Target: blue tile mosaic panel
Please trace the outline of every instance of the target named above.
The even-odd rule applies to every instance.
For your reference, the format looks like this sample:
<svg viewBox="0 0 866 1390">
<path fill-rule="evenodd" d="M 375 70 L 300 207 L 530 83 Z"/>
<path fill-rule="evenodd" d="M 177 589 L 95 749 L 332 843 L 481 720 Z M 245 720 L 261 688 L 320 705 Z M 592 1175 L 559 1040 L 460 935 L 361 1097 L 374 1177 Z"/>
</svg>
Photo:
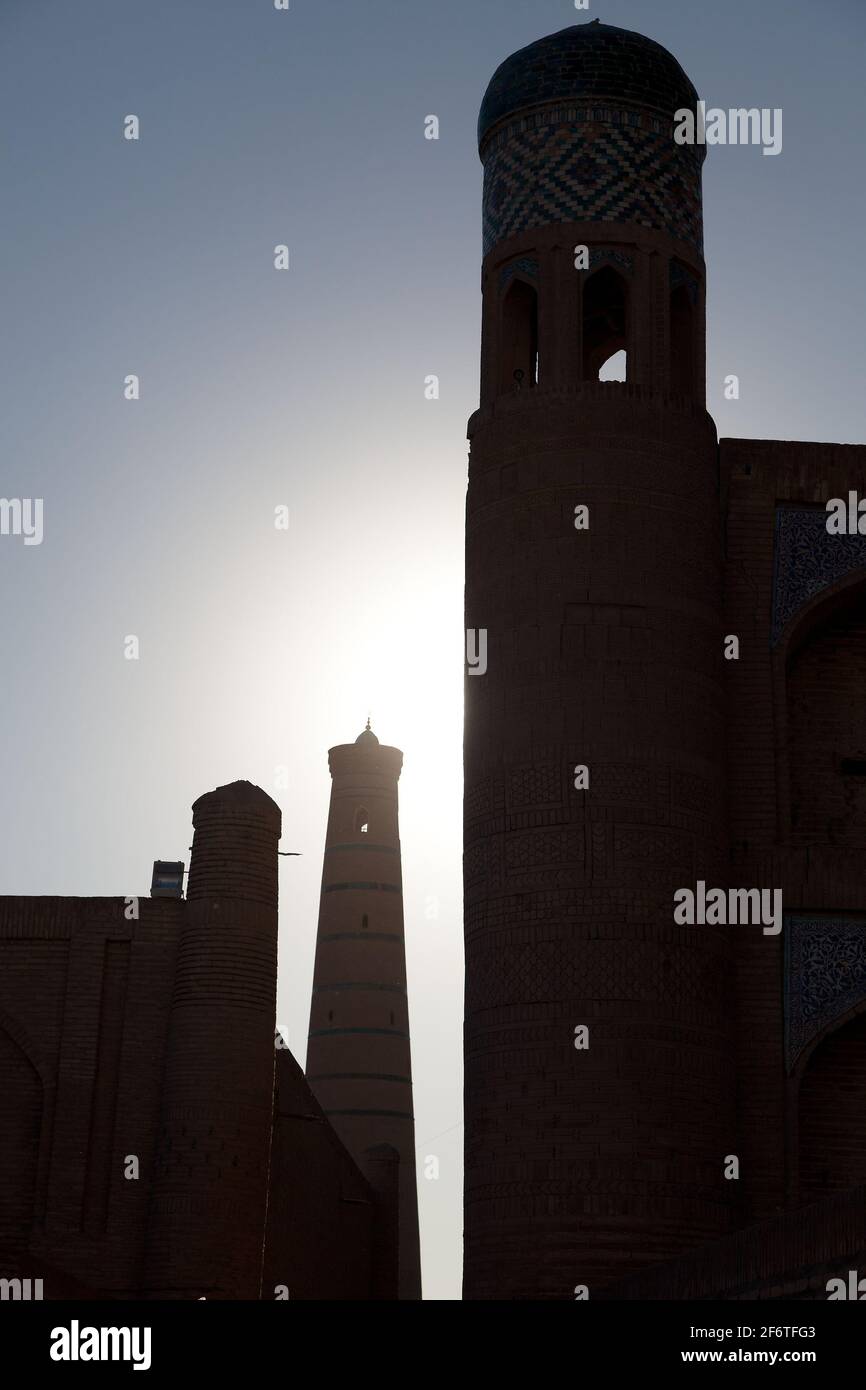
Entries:
<svg viewBox="0 0 866 1390">
<path fill-rule="evenodd" d="M 866 919 L 820 915 L 786 915 L 784 919 L 785 958 L 784 991 L 785 1042 L 786 1068 L 792 1071 L 804 1047 L 826 1027 L 866 997 Z"/>
<path fill-rule="evenodd" d="M 813 596 L 845 576 L 859 569 L 866 571 L 866 535 L 829 535 L 826 529 L 827 514 L 824 507 L 801 507 L 781 505 L 776 509 L 775 528 L 771 645 L 776 645 L 786 624 Z"/>
<path fill-rule="evenodd" d="M 542 226 L 571 221 L 630 222 L 680 238 L 702 254 L 701 168 L 702 154 L 696 147 L 675 145 L 671 131 L 587 121 L 559 122 L 560 112 L 552 111 L 532 121 L 521 120 L 491 142 L 485 157 L 483 208 L 483 253 L 505 238 Z"/>
</svg>

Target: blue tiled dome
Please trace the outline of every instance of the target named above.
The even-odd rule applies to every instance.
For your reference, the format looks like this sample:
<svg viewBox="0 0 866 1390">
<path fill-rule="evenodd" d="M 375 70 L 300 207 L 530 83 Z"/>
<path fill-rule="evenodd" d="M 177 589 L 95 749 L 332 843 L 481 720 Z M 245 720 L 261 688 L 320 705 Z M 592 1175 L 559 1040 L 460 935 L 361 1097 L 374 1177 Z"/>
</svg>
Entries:
<svg viewBox="0 0 866 1390">
<path fill-rule="evenodd" d="M 478 126 L 479 146 L 490 128 L 510 113 L 545 102 L 568 100 L 583 102 L 605 98 L 638 104 L 672 116 L 677 109 L 696 106 L 697 92 L 675 58 L 657 42 L 637 33 L 592 21 L 553 33 L 512 54 L 499 66 L 491 80 L 482 103 Z"/>
</svg>

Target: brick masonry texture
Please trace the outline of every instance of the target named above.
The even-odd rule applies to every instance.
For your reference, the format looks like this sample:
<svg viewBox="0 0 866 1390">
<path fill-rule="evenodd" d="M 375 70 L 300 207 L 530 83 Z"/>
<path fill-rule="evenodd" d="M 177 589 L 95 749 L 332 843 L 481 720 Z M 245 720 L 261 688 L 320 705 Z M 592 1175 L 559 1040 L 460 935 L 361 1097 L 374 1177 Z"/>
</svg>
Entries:
<svg viewBox="0 0 866 1390">
<path fill-rule="evenodd" d="M 278 808 L 262 790 L 240 781 L 196 801 L 188 899 L 139 899 L 139 920 L 127 920 L 125 899 L 1 898 L 0 908 L 0 1277 L 42 1277 L 45 1297 L 271 1299 L 276 1285 L 287 1286 L 291 1298 L 367 1299 L 396 1297 L 398 1212 L 388 1163 L 361 1172 L 318 1107 L 295 1061 L 275 1046 Z M 139 1159 L 139 1179 L 123 1175 L 130 1155 Z"/>
<path fill-rule="evenodd" d="M 497 243 L 514 234 L 552 224 L 588 220 L 631 223 L 668 232 L 702 252 L 700 201 L 701 157 L 694 147 L 674 145 L 670 128 L 654 119 L 648 129 L 630 124 L 628 110 L 562 108 L 550 110 L 507 127 L 486 147 L 483 205 L 483 246 L 485 254 Z"/>
<path fill-rule="evenodd" d="M 403 758 L 401 750 L 382 745 L 368 727 L 353 744 L 338 745 L 328 752 L 332 786 L 325 849 L 306 1069 L 307 1080 L 330 1123 L 359 1166 L 366 1167 L 371 1151 L 386 1145 L 398 1160 L 399 1214 L 399 1298 L 414 1299 L 421 1297 L 414 1121 L 398 813 L 398 784 Z"/>
<path fill-rule="evenodd" d="M 848 1194 L 866 1184 L 862 1086 L 863 927 L 866 916 L 866 715 L 866 559 L 861 538 L 828 538 L 818 523 L 827 499 L 866 489 L 866 448 L 827 444 L 717 439 L 704 405 L 705 343 L 699 159 L 674 147 L 665 118 L 695 95 L 675 61 L 643 37 L 592 24 L 576 26 L 512 56 L 497 72 L 481 112 L 480 149 L 485 168 L 481 404 L 469 423 L 465 627 L 487 629 L 487 674 L 466 677 L 464 844 L 466 1016 L 464 1297 L 569 1300 L 577 1283 L 619 1297 L 815 1297 L 818 1277 L 866 1247 L 866 1206 Z M 710 885 L 782 889 L 787 927 L 775 938 L 755 926 L 689 927 L 673 923 L 673 892 L 702 878 Z M 596 381 L 605 337 L 628 354 L 627 383 Z M 572 247 L 590 247 L 590 270 L 575 273 Z M 724 660 L 725 635 L 740 637 L 740 660 Z M 575 765 L 590 767 L 590 789 L 574 789 Z M 726 1155 L 740 1157 L 740 1180 L 724 1179 Z M 589 530 L 574 530 L 575 505 L 589 507 Z M 574 1050 L 574 1028 L 589 1027 L 589 1051 Z"/>
</svg>

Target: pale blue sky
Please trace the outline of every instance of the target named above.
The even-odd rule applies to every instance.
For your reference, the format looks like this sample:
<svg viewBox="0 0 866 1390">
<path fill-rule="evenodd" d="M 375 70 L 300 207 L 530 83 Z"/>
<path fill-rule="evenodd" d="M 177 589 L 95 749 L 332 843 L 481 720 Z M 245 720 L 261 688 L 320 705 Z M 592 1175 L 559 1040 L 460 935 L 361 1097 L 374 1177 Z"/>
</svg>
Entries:
<svg viewBox="0 0 866 1390">
<path fill-rule="evenodd" d="M 784 151 L 775 159 L 752 147 L 711 148 L 704 173 L 709 299 L 709 405 L 721 434 L 864 442 L 862 64 L 866 11 L 860 0 L 609 1 L 576 13 L 573 3 L 512 0 L 297 0 L 282 14 L 267 0 L 2 0 L 0 10 L 0 155 L 3 185 L 2 494 L 45 498 L 44 544 L 1 538 L 4 744 L 0 893 L 146 893 L 154 857 L 189 859 L 191 801 L 214 785 L 241 777 L 265 786 L 284 808 L 284 847 L 304 854 L 282 862 L 280 1018 L 303 1061 L 329 779 L 327 747 L 356 737 L 369 711 L 381 740 L 403 747 L 402 835 L 419 1154 L 440 1157 L 440 1180 L 420 1182 L 426 1296 L 459 1297 L 462 977 L 460 878 L 463 515 L 467 418 L 477 404 L 481 170 L 474 141 L 477 112 L 487 80 L 505 55 L 546 33 L 589 18 L 642 31 L 671 49 L 710 105 L 783 107 Z M 123 401 L 123 377 L 140 373 L 142 400 Z M 291 271 L 273 271 L 273 245 L 290 245 Z M 722 401 L 723 376 L 740 375 L 741 400 Z M 141 118 L 139 143 L 122 140 L 124 115 Z M 123 660 L 123 637 L 139 635 L 141 661 Z M 289 533 L 273 530 L 273 508 L 291 507 Z M 441 140 L 423 139 L 424 116 L 440 116 Z M 427 373 L 441 377 L 440 401 L 423 399 Z M 277 766 L 289 766 L 289 789 L 274 786 Z M 438 898 L 438 919 L 424 917 L 429 896 Z"/>
</svg>

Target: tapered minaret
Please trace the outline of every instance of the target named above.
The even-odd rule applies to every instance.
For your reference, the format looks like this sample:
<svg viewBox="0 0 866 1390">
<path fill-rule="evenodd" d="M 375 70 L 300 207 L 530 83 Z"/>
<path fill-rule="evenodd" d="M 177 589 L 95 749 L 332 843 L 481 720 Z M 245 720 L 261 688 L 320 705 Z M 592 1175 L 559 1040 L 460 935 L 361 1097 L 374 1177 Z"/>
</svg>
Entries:
<svg viewBox="0 0 866 1390">
<path fill-rule="evenodd" d="M 368 724 L 353 744 L 336 746 L 328 751 L 332 786 L 324 859 L 307 1059 L 307 1080 L 340 1138 L 363 1169 L 371 1150 L 386 1143 L 399 1153 L 399 1298 L 418 1299 L 421 1295 L 409 1022 L 408 1015 L 397 788 L 403 757 L 401 750 L 381 745 Z"/>
</svg>

